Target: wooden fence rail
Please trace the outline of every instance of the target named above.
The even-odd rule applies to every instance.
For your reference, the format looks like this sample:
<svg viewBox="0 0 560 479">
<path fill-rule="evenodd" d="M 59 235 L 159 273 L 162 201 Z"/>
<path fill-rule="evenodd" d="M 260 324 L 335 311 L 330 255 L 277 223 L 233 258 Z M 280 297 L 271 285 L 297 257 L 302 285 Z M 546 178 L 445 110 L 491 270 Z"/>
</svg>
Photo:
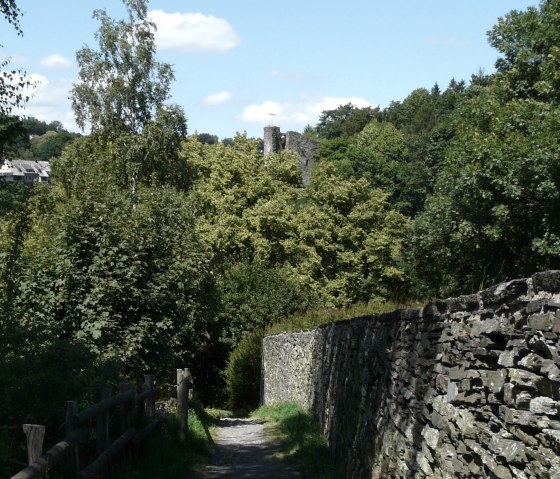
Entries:
<svg viewBox="0 0 560 479">
<path fill-rule="evenodd" d="M 119 387 L 119 393 L 113 396 L 110 389 L 103 389 L 101 401 L 81 411 L 77 410 L 76 401 L 68 401 L 66 407 L 65 438 L 42 454 L 44 431 L 44 426 L 25 424 L 24 429 L 27 439 L 29 465 L 10 479 L 40 479 L 48 475 L 49 471 L 61 464 L 65 478 L 70 479 L 107 478 L 111 461 L 118 455 L 139 444 L 156 429 L 163 417 L 156 415 L 155 401 L 160 389 L 154 382 L 154 375 L 146 375 L 141 387 L 135 392 L 128 383 L 122 383 Z M 177 396 L 179 416 L 185 418 L 185 423 L 181 422 L 181 438 L 186 437 L 187 400 L 192 379 L 187 369 L 178 371 Z M 81 467 L 80 446 L 86 442 L 90 435 L 92 423 L 95 423 L 96 458 L 86 466 Z M 116 418 L 118 424 L 110 428 L 111 417 Z M 111 441 L 111 431 L 114 436 L 116 431 L 117 437 Z M 110 412 L 116 408 L 117 415 Z"/>
</svg>

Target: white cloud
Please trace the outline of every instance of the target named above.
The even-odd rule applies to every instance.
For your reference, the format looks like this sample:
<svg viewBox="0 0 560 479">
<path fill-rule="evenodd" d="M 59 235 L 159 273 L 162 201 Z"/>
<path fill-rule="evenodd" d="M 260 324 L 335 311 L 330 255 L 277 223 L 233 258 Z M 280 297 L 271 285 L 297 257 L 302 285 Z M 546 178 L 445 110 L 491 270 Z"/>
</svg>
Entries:
<svg viewBox="0 0 560 479">
<path fill-rule="evenodd" d="M 59 54 L 55 53 L 48 56 L 40 60 L 41 65 L 48 68 L 73 68 L 73 62 L 69 59 L 66 58 Z"/>
<path fill-rule="evenodd" d="M 247 106 L 240 115 L 239 119 L 243 121 L 260 123 L 271 120 L 271 114 L 279 119 L 284 118 L 284 113 L 290 105 L 282 105 L 273 101 L 266 101 L 259 105 L 255 104 Z"/>
<path fill-rule="evenodd" d="M 217 93 L 206 96 L 203 101 L 204 104 L 210 106 L 220 105 L 226 103 L 232 99 L 232 93 L 228 91 L 222 91 Z"/>
<path fill-rule="evenodd" d="M 69 92 L 72 86 L 73 81 L 68 79 L 50 79 L 40 74 L 35 73 L 28 76 L 31 80 L 37 82 L 37 87 L 29 92 L 32 96 L 25 108 L 13 112 L 15 113 L 27 116 L 32 116 L 42 121 L 51 122 L 57 120 L 61 122 L 66 129 L 73 131 L 79 131 L 74 118 L 69 98 Z"/>
<path fill-rule="evenodd" d="M 253 123 L 263 123 L 270 120 L 270 113 L 274 114 L 274 122 L 277 124 L 298 124 L 296 125 L 316 124 L 322 111 L 335 109 L 341 105 L 351 103 L 355 106 L 360 108 L 378 106 L 371 103 L 367 100 L 359 97 L 322 97 L 320 100 L 281 104 L 273 101 L 266 101 L 260 104 L 248 105 L 238 117 L 242 121 Z"/>
<path fill-rule="evenodd" d="M 230 50 L 240 45 L 240 38 L 227 20 L 210 15 L 205 15 L 201 13 L 167 13 L 162 10 L 155 10 L 150 12 L 148 16 L 157 25 L 156 43 L 160 49 L 171 49 L 188 52 L 193 51 L 222 52 Z"/>
</svg>

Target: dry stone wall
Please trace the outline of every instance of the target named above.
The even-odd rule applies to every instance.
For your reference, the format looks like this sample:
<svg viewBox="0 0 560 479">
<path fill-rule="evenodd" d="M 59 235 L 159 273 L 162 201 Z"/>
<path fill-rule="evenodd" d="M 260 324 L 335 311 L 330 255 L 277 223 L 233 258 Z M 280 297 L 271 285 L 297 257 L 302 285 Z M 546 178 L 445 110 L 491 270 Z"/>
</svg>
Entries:
<svg viewBox="0 0 560 479">
<path fill-rule="evenodd" d="M 294 400 L 317 416 L 337 461 L 345 466 L 349 478 L 560 478 L 560 271 L 537 273 L 531 278 L 506 282 L 472 295 L 437 301 L 424 307 L 342 321 L 302 332 L 277 334 L 263 338 L 262 373 L 262 401 L 266 404 Z"/>
</svg>

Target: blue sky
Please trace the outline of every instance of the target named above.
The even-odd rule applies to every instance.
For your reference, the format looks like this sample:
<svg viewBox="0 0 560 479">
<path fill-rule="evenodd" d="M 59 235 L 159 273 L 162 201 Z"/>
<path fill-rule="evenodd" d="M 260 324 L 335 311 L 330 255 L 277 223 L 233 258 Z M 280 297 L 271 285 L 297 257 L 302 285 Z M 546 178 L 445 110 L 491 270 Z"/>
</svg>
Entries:
<svg viewBox="0 0 560 479">
<path fill-rule="evenodd" d="M 174 65 L 176 80 L 172 87 L 172 101 L 185 108 L 190 132 L 208 132 L 223 138 L 232 136 L 238 131 L 247 131 L 249 136 L 261 136 L 263 127 L 270 123 L 269 113 L 275 113 L 274 122 L 284 130 L 302 131 L 306 124 L 315 125 L 321 111 L 351 101 L 358 106 L 375 105 L 387 106 L 392 100 L 402 100 L 415 88 L 430 87 L 436 82 L 444 89 L 452 78 L 468 80 L 480 68 L 492 73 L 498 53 L 487 44 L 486 33 L 500 17 L 513 9 L 523 10 L 538 5 L 538 0 L 400 0 L 382 1 L 370 0 L 326 1 L 284 0 L 280 2 L 248 0 L 152 0 L 149 4 L 150 14 L 158 26 L 158 59 Z M 67 92 L 78 77 L 74 53 L 85 44 L 96 48 L 94 34 L 98 26 L 92 15 L 93 9 L 104 8 L 115 18 L 122 18 L 126 11 L 119 0 L 17 0 L 24 15 L 20 22 L 25 35 L 19 38 L 4 21 L 0 21 L 0 56 L 11 56 L 11 65 L 40 80 L 41 84 L 24 113 L 46 121 L 60 120 L 68 129 L 76 130 Z"/>
</svg>

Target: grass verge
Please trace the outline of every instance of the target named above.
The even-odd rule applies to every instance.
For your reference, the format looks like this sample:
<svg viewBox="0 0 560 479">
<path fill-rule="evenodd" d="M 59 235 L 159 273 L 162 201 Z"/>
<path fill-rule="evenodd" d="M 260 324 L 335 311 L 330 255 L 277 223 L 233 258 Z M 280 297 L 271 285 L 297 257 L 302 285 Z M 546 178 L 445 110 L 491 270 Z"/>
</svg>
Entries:
<svg viewBox="0 0 560 479">
<path fill-rule="evenodd" d="M 283 403 L 275 406 L 262 406 L 253 412 L 250 416 L 268 419 L 272 421 L 273 431 L 282 441 L 284 454 L 298 465 L 304 479 L 341 479 L 345 477 L 342 471 L 336 466 L 333 458 L 327 446 L 326 440 L 322 434 L 317 420 L 302 410 L 300 406 L 294 403 Z"/>
<path fill-rule="evenodd" d="M 183 479 L 193 476 L 199 467 L 207 462 L 211 455 L 213 446 L 213 442 L 210 432 L 215 417 L 220 417 L 219 412 L 211 411 L 207 413 L 199 402 L 194 401 L 189 404 L 188 424 L 189 428 L 188 435 L 185 441 L 180 441 L 180 426 L 177 414 L 172 412 L 158 429 L 146 441 L 133 467 L 117 467 L 113 479 L 161 479 L 178 478 Z"/>
</svg>

